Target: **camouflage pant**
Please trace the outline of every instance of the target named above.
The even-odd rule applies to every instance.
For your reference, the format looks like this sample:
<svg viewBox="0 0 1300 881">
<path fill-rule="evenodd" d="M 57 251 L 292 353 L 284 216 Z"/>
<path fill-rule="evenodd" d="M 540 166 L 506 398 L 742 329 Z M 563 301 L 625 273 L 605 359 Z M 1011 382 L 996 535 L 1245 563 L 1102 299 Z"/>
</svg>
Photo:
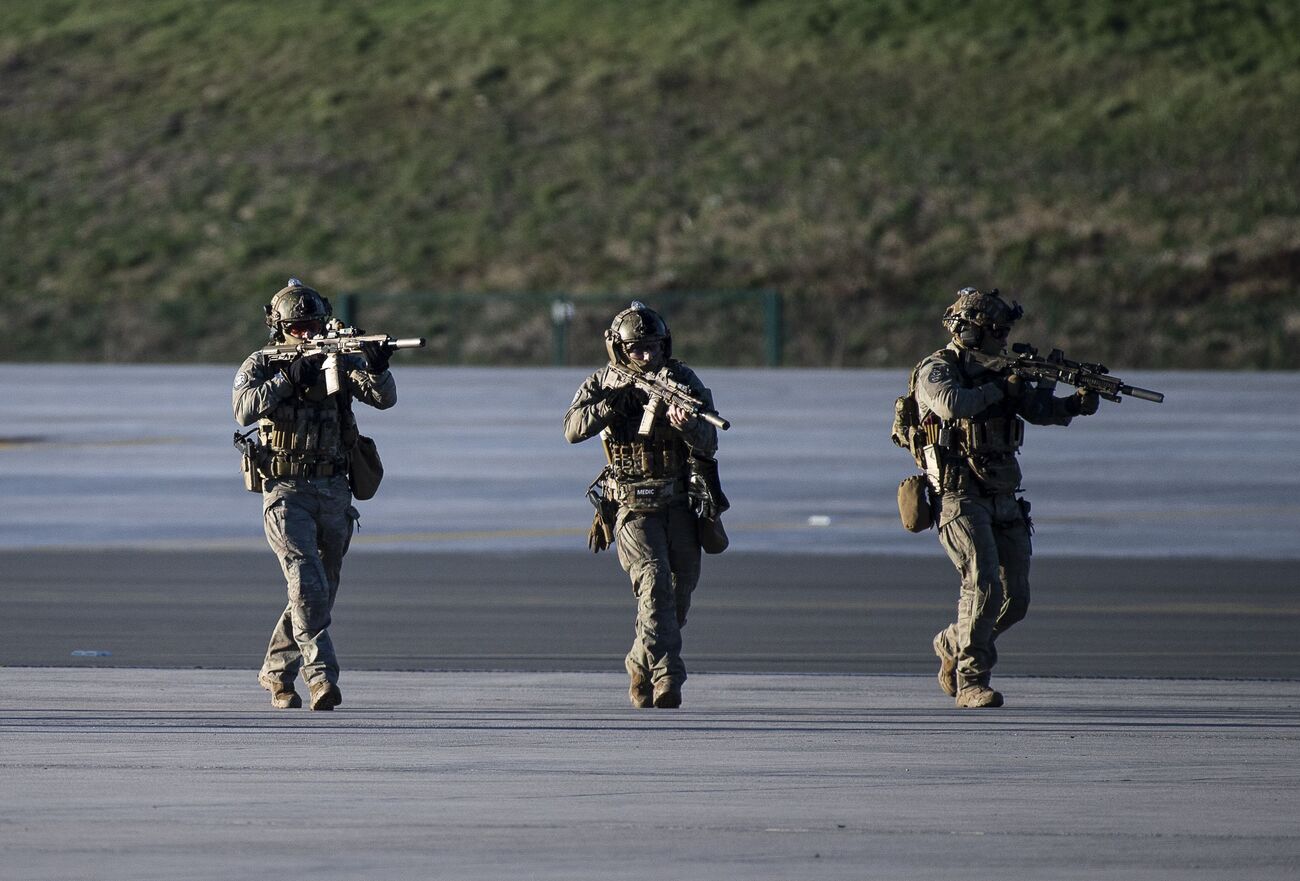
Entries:
<svg viewBox="0 0 1300 881">
<path fill-rule="evenodd" d="M 292 684 L 300 670 L 308 686 L 323 680 L 338 682 L 339 667 L 328 631 L 343 559 L 348 548 L 357 514 L 345 476 L 316 479 L 284 479 L 267 481 L 264 490 L 264 523 L 267 540 L 279 558 L 288 588 L 288 603 L 274 627 L 260 676 Z"/>
<path fill-rule="evenodd" d="M 685 624 L 692 593 L 699 578 L 701 555 L 693 512 L 683 504 L 675 504 L 661 512 L 637 513 L 620 510 L 616 531 L 616 546 L 621 565 L 629 575 L 638 603 L 634 642 L 624 662 L 629 674 L 639 673 L 655 683 L 666 680 L 679 686 L 686 678 L 686 670 L 681 658 L 681 627 Z"/>
<path fill-rule="evenodd" d="M 956 659 L 958 688 L 987 684 L 997 659 L 996 637 L 1026 616 L 1030 597 L 1028 577 L 1031 553 L 1029 529 L 1019 503 L 1011 494 L 991 496 L 945 495 L 942 500 L 939 527 L 940 542 L 962 577 L 956 620 L 938 633 L 935 643 Z"/>
</svg>

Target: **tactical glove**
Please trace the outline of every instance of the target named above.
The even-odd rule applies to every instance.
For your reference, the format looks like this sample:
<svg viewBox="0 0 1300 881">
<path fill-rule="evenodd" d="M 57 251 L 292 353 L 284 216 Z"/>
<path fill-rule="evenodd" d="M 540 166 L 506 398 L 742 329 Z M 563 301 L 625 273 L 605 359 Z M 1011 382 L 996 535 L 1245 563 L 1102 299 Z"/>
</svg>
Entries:
<svg viewBox="0 0 1300 881">
<path fill-rule="evenodd" d="M 309 389 L 316 384 L 320 377 L 325 358 L 324 354 L 309 355 L 301 356 L 290 362 L 284 371 L 295 387 L 301 390 Z"/>
<path fill-rule="evenodd" d="M 360 349 L 367 365 L 367 372 L 374 374 L 380 374 L 389 369 L 391 351 L 381 343 L 377 341 L 368 341 L 360 343 Z"/>
<path fill-rule="evenodd" d="M 1098 412 L 1100 401 L 1098 394 L 1094 391 L 1086 389 L 1080 389 L 1066 401 L 1066 409 L 1071 415 L 1082 416 L 1092 415 Z"/>
<path fill-rule="evenodd" d="M 644 408 L 646 401 L 644 394 L 630 384 L 610 389 L 605 398 L 612 413 L 627 418 L 632 418 Z"/>
<path fill-rule="evenodd" d="M 1007 399 L 1014 400 L 1021 398 L 1028 389 L 1028 385 L 1023 377 L 1016 374 L 1012 374 L 1006 377 L 1004 384 L 1004 392 Z"/>
</svg>

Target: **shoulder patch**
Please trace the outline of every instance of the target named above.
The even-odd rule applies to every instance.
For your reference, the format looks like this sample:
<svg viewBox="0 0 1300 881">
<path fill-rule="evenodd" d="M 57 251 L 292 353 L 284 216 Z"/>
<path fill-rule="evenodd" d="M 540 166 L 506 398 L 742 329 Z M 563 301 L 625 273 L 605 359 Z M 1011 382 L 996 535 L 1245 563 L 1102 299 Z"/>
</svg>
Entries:
<svg viewBox="0 0 1300 881">
<path fill-rule="evenodd" d="M 932 383 L 938 383 L 950 379 L 950 369 L 947 364 L 939 363 L 932 366 L 927 376 L 927 382 Z"/>
<path fill-rule="evenodd" d="M 247 387 L 251 382 L 251 375 L 246 371 L 240 371 L 235 378 L 234 387 L 235 390 L 239 390 Z"/>
</svg>

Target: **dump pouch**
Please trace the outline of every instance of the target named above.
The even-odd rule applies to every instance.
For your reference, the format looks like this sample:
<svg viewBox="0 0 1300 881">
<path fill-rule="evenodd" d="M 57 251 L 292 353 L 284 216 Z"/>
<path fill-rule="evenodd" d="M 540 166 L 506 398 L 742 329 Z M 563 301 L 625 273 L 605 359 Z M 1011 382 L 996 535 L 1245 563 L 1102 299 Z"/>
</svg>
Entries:
<svg viewBox="0 0 1300 881">
<path fill-rule="evenodd" d="M 924 532 L 935 524 L 936 506 L 931 504 L 930 489 L 925 475 L 913 475 L 903 480 L 899 486 L 897 496 L 900 518 L 905 529 L 914 533 Z"/>
<path fill-rule="evenodd" d="M 384 471 L 374 440 L 367 436 L 357 435 L 357 441 L 348 452 L 349 474 L 349 482 L 353 496 L 358 500 L 368 500 L 375 495 L 381 483 Z"/>
</svg>

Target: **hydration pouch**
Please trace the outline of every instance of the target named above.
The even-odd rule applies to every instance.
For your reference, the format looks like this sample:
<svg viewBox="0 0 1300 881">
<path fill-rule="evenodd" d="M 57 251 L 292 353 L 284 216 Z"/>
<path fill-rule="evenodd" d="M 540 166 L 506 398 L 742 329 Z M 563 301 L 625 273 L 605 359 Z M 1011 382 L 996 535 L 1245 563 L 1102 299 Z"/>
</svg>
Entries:
<svg viewBox="0 0 1300 881">
<path fill-rule="evenodd" d="M 905 529 L 914 533 L 924 532 L 934 525 L 937 509 L 931 502 L 929 486 L 925 475 L 913 475 L 903 480 L 899 485 L 897 496 L 900 518 Z"/>
</svg>

